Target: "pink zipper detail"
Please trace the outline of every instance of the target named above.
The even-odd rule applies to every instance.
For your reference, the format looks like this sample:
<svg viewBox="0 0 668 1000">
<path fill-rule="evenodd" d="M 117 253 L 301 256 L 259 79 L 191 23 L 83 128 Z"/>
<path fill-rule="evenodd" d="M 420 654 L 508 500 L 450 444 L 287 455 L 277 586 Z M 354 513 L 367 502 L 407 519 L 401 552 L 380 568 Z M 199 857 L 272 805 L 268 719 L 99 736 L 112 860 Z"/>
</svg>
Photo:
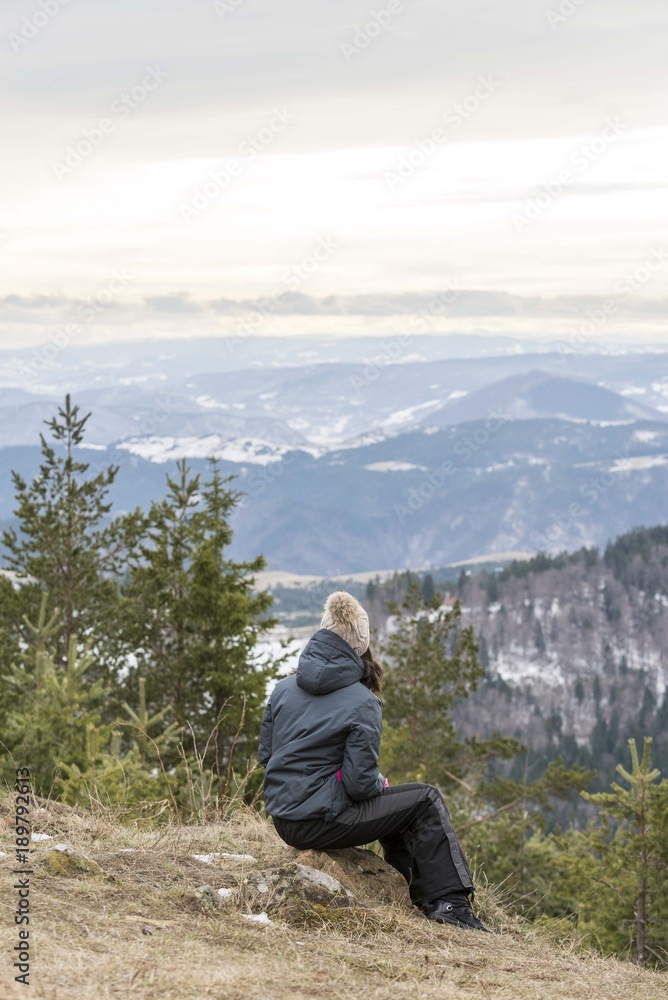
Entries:
<svg viewBox="0 0 668 1000">
<path fill-rule="evenodd" d="M 337 781 L 340 782 L 342 781 L 342 776 L 340 768 L 338 771 L 337 769 Z"/>
</svg>

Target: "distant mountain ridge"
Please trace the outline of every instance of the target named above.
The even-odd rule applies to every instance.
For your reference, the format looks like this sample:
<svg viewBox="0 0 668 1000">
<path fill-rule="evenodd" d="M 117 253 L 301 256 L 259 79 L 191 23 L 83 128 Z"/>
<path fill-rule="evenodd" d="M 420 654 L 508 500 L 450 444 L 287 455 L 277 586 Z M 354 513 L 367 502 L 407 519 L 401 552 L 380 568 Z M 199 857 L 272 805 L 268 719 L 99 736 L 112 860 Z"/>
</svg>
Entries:
<svg viewBox="0 0 668 1000">
<path fill-rule="evenodd" d="M 298 344 L 274 345 L 263 366 L 231 371 L 198 341 L 193 348 L 193 373 L 180 347 L 163 371 L 160 348 L 149 361 L 139 353 L 134 371 L 99 349 L 86 357 L 101 367 L 78 371 L 73 399 L 91 415 L 83 456 L 96 469 L 114 461 L 121 466 L 113 497 L 117 511 L 145 505 L 163 493 L 165 473 L 177 458 L 187 458 L 196 470 L 206 471 L 208 457 L 216 457 L 246 498 L 235 516 L 234 556 L 246 558 L 263 551 L 273 569 L 332 576 L 376 568 L 440 565 L 494 552 L 556 550 L 598 544 L 636 525 L 657 523 L 665 519 L 668 478 L 668 353 L 615 355 L 501 354 L 484 357 L 385 362 L 319 361 L 301 344 L 304 364 L 293 364 Z M 39 435 L 63 398 L 54 388 L 40 395 L 10 386 L 0 389 L 0 519 L 9 520 L 13 508 L 12 467 L 29 477 L 37 470 Z"/>
<path fill-rule="evenodd" d="M 132 440 L 144 454 L 148 452 L 141 439 L 150 438 L 150 451 L 159 456 L 161 437 L 192 443 L 193 458 L 203 452 L 197 440 L 215 435 L 238 444 L 244 437 L 273 446 L 330 449 L 375 437 L 390 437 L 418 426 L 444 426 L 484 419 L 492 413 L 503 413 L 506 419 L 554 418 L 603 422 L 642 419 L 663 421 L 668 413 L 668 355 L 617 357 L 512 356 L 370 365 L 324 363 L 247 369 L 242 371 L 218 370 L 173 378 L 117 377 L 116 384 L 95 385 L 95 378 L 85 377 L 85 386 L 72 391 L 81 408 L 92 411 L 88 441 L 106 446 Z M 0 447 L 32 443 L 43 428 L 43 422 L 63 397 L 54 391 L 38 395 L 14 388 L 0 388 Z M 250 447 L 248 461 L 252 461 L 255 449 Z"/>
<path fill-rule="evenodd" d="M 423 418 L 422 424 L 443 426 L 483 419 L 490 414 L 499 413 L 510 420 L 552 418 L 576 421 L 615 422 L 642 420 L 668 421 L 668 413 L 632 400 L 608 389 L 583 380 L 558 376 L 538 370 L 510 376 L 456 400 Z"/>
</svg>

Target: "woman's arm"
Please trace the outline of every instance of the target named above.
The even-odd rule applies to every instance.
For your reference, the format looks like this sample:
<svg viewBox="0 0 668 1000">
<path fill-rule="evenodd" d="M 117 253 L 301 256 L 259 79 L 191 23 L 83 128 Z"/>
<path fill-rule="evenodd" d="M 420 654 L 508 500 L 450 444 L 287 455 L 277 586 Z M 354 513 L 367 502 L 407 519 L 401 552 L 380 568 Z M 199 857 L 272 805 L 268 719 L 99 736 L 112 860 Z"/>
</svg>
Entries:
<svg viewBox="0 0 668 1000">
<path fill-rule="evenodd" d="M 271 710 L 271 702 L 269 701 L 266 706 L 261 726 L 258 753 L 260 761 L 265 768 L 272 754 L 272 736 L 273 722 Z"/>
<path fill-rule="evenodd" d="M 356 802 L 373 797 L 381 792 L 385 783 L 385 779 L 378 769 L 378 761 L 382 724 L 382 711 L 380 701 L 375 698 L 373 702 L 365 702 L 356 713 L 351 730 L 347 738 L 341 772 L 341 776 L 346 793 Z"/>
</svg>

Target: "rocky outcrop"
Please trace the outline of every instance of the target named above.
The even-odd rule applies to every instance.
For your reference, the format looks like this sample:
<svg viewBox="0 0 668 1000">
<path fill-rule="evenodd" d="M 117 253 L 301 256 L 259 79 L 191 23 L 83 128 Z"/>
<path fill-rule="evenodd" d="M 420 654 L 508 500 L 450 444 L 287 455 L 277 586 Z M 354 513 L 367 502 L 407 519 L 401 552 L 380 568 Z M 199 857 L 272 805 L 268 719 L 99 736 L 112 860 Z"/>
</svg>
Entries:
<svg viewBox="0 0 668 1000">
<path fill-rule="evenodd" d="M 342 920 L 362 920 L 373 923 L 373 908 L 381 905 L 394 904 L 411 909 L 411 904 L 403 877 L 369 850 L 349 849 L 340 851 L 322 852 L 314 851 L 294 852 L 294 860 L 275 868 L 252 873 L 245 878 L 240 891 L 242 906 L 249 914 L 266 914 L 294 924 L 332 923 Z"/>
<path fill-rule="evenodd" d="M 51 875 L 71 876 L 107 877 L 100 865 L 68 845 L 57 845 L 42 858 L 41 863 Z"/>
</svg>

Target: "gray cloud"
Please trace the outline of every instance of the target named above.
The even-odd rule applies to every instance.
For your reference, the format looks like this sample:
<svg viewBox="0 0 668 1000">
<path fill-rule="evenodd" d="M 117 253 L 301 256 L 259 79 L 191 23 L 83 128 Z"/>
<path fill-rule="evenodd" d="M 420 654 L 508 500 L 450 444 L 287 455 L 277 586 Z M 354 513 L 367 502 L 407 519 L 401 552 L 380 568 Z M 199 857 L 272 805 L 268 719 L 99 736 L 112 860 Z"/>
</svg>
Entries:
<svg viewBox="0 0 668 1000">
<path fill-rule="evenodd" d="M 192 302 L 188 297 L 182 294 L 175 294 L 168 296 L 154 296 L 145 298 L 144 302 L 149 309 L 161 312 L 184 314 L 193 314 L 202 311 L 202 306 Z"/>
<path fill-rule="evenodd" d="M 332 295 L 319 298 L 295 292 L 285 292 L 274 298 L 202 300 L 198 303 L 185 294 L 148 297 L 142 303 L 114 302 L 100 309 L 101 323 L 107 309 L 112 308 L 135 319 L 156 314 L 170 314 L 177 318 L 183 315 L 222 315 L 233 318 L 242 318 L 256 311 L 267 312 L 269 303 L 274 316 L 328 316 L 393 317 L 412 316 L 440 302 L 438 314 L 451 317 L 490 317 L 555 318 L 574 319 L 602 306 L 606 296 L 561 295 L 552 297 L 524 296 L 504 292 L 468 289 L 453 294 L 450 288 L 420 293 L 414 292 L 390 294 Z M 83 300 L 41 295 L 26 297 L 10 295 L 0 299 L 0 312 L 11 312 L 13 320 L 20 322 L 49 322 L 74 320 L 85 305 Z M 668 315 L 668 299 L 630 297 L 624 304 L 624 316 L 658 318 Z"/>
</svg>

